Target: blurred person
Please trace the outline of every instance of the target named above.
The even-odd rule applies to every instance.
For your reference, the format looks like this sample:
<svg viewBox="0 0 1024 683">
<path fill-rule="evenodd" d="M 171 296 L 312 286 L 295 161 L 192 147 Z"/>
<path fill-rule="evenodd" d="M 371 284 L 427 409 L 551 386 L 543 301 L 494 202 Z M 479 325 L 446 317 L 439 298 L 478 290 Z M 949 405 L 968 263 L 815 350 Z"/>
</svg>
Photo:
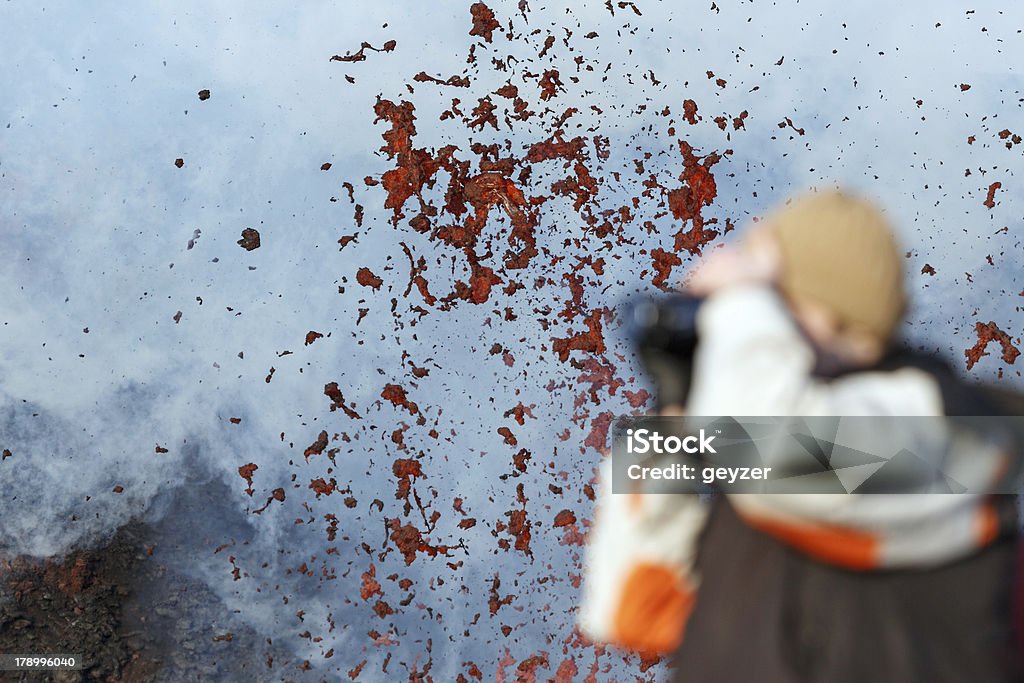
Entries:
<svg viewBox="0 0 1024 683">
<path fill-rule="evenodd" d="M 708 516 L 696 538 L 684 635 L 674 657 L 676 681 L 1019 681 L 1012 638 L 1011 605 L 1018 523 L 1014 496 L 879 494 L 718 495 L 710 511 L 694 509 L 694 517 Z M 891 416 L 995 415 L 1000 411 L 983 393 L 961 382 L 943 362 L 899 349 L 895 335 L 906 307 L 901 250 L 885 215 L 871 201 L 839 190 L 797 197 L 756 226 L 741 244 L 712 251 L 684 287 L 689 294 L 705 298 L 697 315 L 697 345 L 686 411 L 693 415 L 764 416 L 778 415 Z"/>
</svg>

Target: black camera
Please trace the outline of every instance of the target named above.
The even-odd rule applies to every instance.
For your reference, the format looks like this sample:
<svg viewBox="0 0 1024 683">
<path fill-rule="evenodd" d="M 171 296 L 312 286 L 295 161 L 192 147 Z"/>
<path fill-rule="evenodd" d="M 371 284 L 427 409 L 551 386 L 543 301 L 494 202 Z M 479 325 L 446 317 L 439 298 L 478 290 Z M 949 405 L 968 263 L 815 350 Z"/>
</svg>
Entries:
<svg viewBox="0 0 1024 683">
<path fill-rule="evenodd" d="M 671 405 L 684 405 L 690 389 L 697 340 L 696 316 L 704 299 L 683 294 L 674 294 L 654 299 L 647 299 L 627 305 L 624 318 L 625 329 L 638 353 L 643 366 L 653 379 L 656 389 L 656 404 L 659 409 Z"/>
</svg>

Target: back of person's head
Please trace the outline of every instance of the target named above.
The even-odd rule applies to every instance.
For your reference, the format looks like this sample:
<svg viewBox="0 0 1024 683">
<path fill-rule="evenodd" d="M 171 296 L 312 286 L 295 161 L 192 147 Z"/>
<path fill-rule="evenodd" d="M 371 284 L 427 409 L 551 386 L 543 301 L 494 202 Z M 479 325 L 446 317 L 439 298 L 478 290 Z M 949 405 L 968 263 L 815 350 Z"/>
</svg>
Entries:
<svg viewBox="0 0 1024 683">
<path fill-rule="evenodd" d="M 839 189 L 796 197 L 766 219 L 776 237 L 781 259 L 780 290 L 791 301 L 813 303 L 827 310 L 833 317 L 839 329 L 856 329 L 870 334 L 881 342 L 890 341 L 905 310 L 906 298 L 903 280 L 902 250 L 886 217 L 876 203 Z"/>
</svg>

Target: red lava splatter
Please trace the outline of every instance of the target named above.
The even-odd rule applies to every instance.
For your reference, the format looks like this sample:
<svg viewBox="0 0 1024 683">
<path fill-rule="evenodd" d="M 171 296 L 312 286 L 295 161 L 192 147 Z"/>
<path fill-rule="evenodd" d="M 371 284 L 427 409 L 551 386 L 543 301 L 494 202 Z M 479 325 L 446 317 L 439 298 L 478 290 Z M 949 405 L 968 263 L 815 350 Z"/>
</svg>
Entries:
<svg viewBox="0 0 1024 683">
<path fill-rule="evenodd" d="M 491 584 L 488 602 L 489 611 L 492 616 L 498 613 L 501 607 L 511 604 L 515 598 L 515 594 L 509 594 L 503 597 L 500 596 L 499 591 L 501 583 L 500 576 L 496 573 Z"/>
<path fill-rule="evenodd" d="M 513 417 L 520 426 L 525 425 L 525 417 L 535 418 L 532 412 L 533 405 L 527 407 L 520 402 L 514 407 L 503 414 L 504 418 Z"/>
<path fill-rule="evenodd" d="M 360 596 L 364 601 L 368 601 L 372 597 L 376 595 L 384 595 L 380 583 L 375 579 L 376 575 L 376 568 L 372 563 L 368 570 L 362 574 L 362 584 L 360 590 Z"/>
<path fill-rule="evenodd" d="M 983 203 L 983 205 L 990 209 L 994 208 L 995 203 L 994 198 L 996 191 L 1002 187 L 1002 182 L 996 181 L 989 186 L 986 199 Z"/>
<path fill-rule="evenodd" d="M 241 234 L 241 239 L 237 242 L 240 246 L 248 251 L 254 250 L 260 247 L 260 235 L 258 231 L 252 228 L 244 228 Z"/>
<path fill-rule="evenodd" d="M 607 447 L 608 432 L 615 414 L 610 411 L 604 411 L 592 420 L 592 429 L 584 441 L 584 445 L 599 451 L 604 451 Z"/>
<path fill-rule="evenodd" d="M 564 91 L 563 83 L 560 79 L 560 74 L 558 70 L 551 69 L 545 71 L 539 82 L 539 86 L 541 90 L 540 99 L 544 101 L 549 100 L 557 95 L 559 91 Z"/>
<path fill-rule="evenodd" d="M 497 116 L 495 114 L 497 107 L 491 100 L 489 96 L 478 99 L 478 104 L 473 108 L 472 113 L 473 118 L 467 122 L 467 126 L 471 129 L 483 130 L 484 127 L 489 125 L 496 130 L 499 128 Z"/>
<path fill-rule="evenodd" d="M 584 351 L 599 354 L 604 353 L 606 349 L 603 334 L 601 318 L 606 309 L 595 309 L 584 321 L 587 327 L 587 331 L 576 334 L 571 337 L 553 340 L 553 349 L 563 363 L 567 361 L 572 351 Z"/>
<path fill-rule="evenodd" d="M 606 390 L 609 396 L 614 396 L 618 388 L 623 385 L 623 381 L 615 376 L 615 369 L 612 364 L 597 357 L 592 356 L 574 366 L 581 368 L 581 372 L 576 381 L 581 385 L 588 384 L 587 393 L 594 404 L 601 403 L 597 392 L 602 389 Z M 578 405 L 582 405 L 583 396 L 581 394 Z"/>
<path fill-rule="evenodd" d="M 211 94 L 209 89 L 203 89 L 198 91 L 198 97 L 202 102 L 210 98 Z"/>
<path fill-rule="evenodd" d="M 805 135 L 805 128 L 798 128 L 789 117 L 784 117 L 783 121 L 777 124 L 780 129 L 788 127 L 795 131 L 799 136 Z"/>
<path fill-rule="evenodd" d="M 425 150 L 412 148 L 412 138 L 416 135 L 414 106 L 406 100 L 397 105 L 390 101 L 381 99 L 377 102 L 374 108 L 376 115 L 375 123 L 386 119 L 392 127 L 382 135 L 386 143 L 381 149 L 391 160 L 397 161 L 397 167 L 384 173 L 380 182 L 387 193 L 384 208 L 393 210 L 395 223 L 404 216 L 401 209 L 412 195 L 420 197 L 421 206 L 425 205 L 422 199 L 423 188 L 433 184 L 433 177 L 442 164 Z M 449 156 L 455 149 L 446 148 Z"/>
<path fill-rule="evenodd" d="M 935 276 L 936 272 L 935 268 L 929 264 L 926 263 L 922 268 L 921 271 L 922 274 L 926 274 L 930 276 Z"/>
<path fill-rule="evenodd" d="M 548 653 L 542 652 L 525 659 L 518 664 L 516 668 L 516 681 L 524 683 L 535 683 L 537 680 L 537 669 L 542 669 L 547 670 L 549 667 Z"/>
<path fill-rule="evenodd" d="M 700 254 L 701 247 L 718 235 L 717 231 L 704 229 L 703 207 L 711 205 L 717 194 L 716 182 L 710 170 L 722 157 L 714 152 L 702 157 L 697 156 L 688 142 L 680 140 L 678 146 L 683 158 L 684 167 L 679 177 L 684 186 L 668 192 L 668 201 L 673 217 L 684 222 L 684 226 L 675 235 L 674 251 L 679 252 L 685 250 L 692 254 Z M 685 221 L 690 221 L 691 228 L 688 232 L 685 228 Z"/>
<path fill-rule="evenodd" d="M 979 341 L 972 347 L 964 352 L 967 359 L 967 369 L 971 370 L 981 357 L 989 355 L 986 351 L 988 344 L 994 341 L 1000 344 L 1002 351 L 1002 360 L 1008 364 L 1013 364 L 1020 354 L 1020 350 L 1015 347 L 1010 336 L 1001 330 L 995 322 L 990 322 L 986 324 L 976 322 L 975 329 Z"/>
<path fill-rule="evenodd" d="M 255 463 L 249 463 L 238 468 L 239 476 L 243 478 L 247 483 L 246 493 L 251 497 L 254 493 L 253 484 L 253 476 L 258 467 Z"/>
<path fill-rule="evenodd" d="M 396 406 L 405 408 L 412 415 L 419 413 L 419 408 L 416 403 L 408 400 L 406 390 L 399 385 L 388 383 L 381 392 L 381 397 L 389 401 Z"/>
<path fill-rule="evenodd" d="M 431 231 L 431 218 L 438 210 L 423 198 L 423 190 L 433 185 L 436 172 L 443 167 L 450 175 L 444 209 L 461 222 L 435 228 L 432 235 L 441 241 L 463 252 L 470 267 L 470 283 L 456 281 L 452 293 L 440 299 L 445 306 L 456 300 L 466 300 L 478 304 L 488 301 L 492 287 L 503 280 L 491 267 L 480 262 L 476 247 L 493 207 L 500 206 L 512 221 L 508 241 L 510 248 L 504 255 L 504 268 L 523 269 L 537 253 L 534 233 L 537 219 L 524 194 L 509 176 L 515 165 L 514 159 L 489 160 L 490 148 L 473 145 L 485 157 L 480 161 L 481 173 L 469 176 L 468 163 L 455 160 L 453 145 L 443 148 L 433 155 L 426 150 L 413 148 L 412 139 L 415 133 L 413 106 L 406 101 L 399 105 L 380 99 L 375 108 L 379 120 L 389 120 L 392 128 L 383 134 L 386 144 L 381 150 L 398 164 L 382 176 L 381 183 L 388 194 L 384 204 L 394 212 L 393 223 L 404 217 L 403 207 L 413 195 L 419 200 L 420 212 L 409 224 L 419 232 Z M 488 98 L 482 98 L 467 126 L 497 125 L 493 105 Z M 417 279 L 426 265 L 419 263 L 417 275 L 412 278 L 428 304 L 437 300 L 426 290 L 426 279 Z"/>
<path fill-rule="evenodd" d="M 513 99 L 518 97 L 518 87 L 512 84 L 506 84 L 493 93 L 497 95 L 509 99 Z"/>
<path fill-rule="evenodd" d="M 399 243 L 410 262 L 410 280 L 402 296 L 408 297 L 414 284 L 426 304 L 431 306 L 436 302 L 436 298 L 429 292 L 428 283 L 423 274 L 427 269 L 425 258 L 421 256 L 418 260 L 415 260 L 411 251 L 405 242 Z"/>
<path fill-rule="evenodd" d="M 578 673 L 578 669 L 574 658 L 570 657 L 562 661 L 555 673 L 554 683 L 573 683 Z"/>
<path fill-rule="evenodd" d="M 410 565 L 415 561 L 417 553 L 423 553 L 430 557 L 435 557 L 439 555 L 446 556 L 455 548 L 464 548 L 462 543 L 456 546 L 440 545 L 433 545 L 427 542 L 421 531 L 411 524 L 403 524 L 397 519 L 388 520 L 387 526 L 390 531 L 389 538 L 404 557 L 406 565 Z"/>
<path fill-rule="evenodd" d="M 254 514 L 262 514 L 269 506 L 273 501 L 284 502 L 286 498 L 286 494 L 283 488 L 274 489 L 264 505 L 260 508 L 253 511 Z"/>
<path fill-rule="evenodd" d="M 583 532 L 575 522 L 568 525 L 564 528 L 564 534 L 558 544 L 565 546 L 572 546 L 585 547 L 587 540 L 587 534 Z"/>
<path fill-rule="evenodd" d="M 421 71 L 415 75 L 413 80 L 420 82 L 430 82 L 445 86 L 462 87 L 470 87 L 470 80 L 466 77 L 454 75 L 445 80 L 439 79 Z"/>
<path fill-rule="evenodd" d="M 999 139 L 1004 141 L 1005 146 L 1007 149 L 1011 149 L 1016 145 L 1022 142 L 1022 135 L 1012 133 L 1009 129 L 1004 129 L 998 133 Z"/>
<path fill-rule="evenodd" d="M 362 42 L 358 51 L 351 54 L 347 54 L 343 56 L 339 55 L 333 55 L 329 61 L 348 62 L 360 62 L 366 59 L 365 51 L 370 50 L 378 52 L 392 52 L 398 44 L 395 40 L 388 40 L 383 44 L 381 48 L 377 48 L 366 42 Z"/>
<path fill-rule="evenodd" d="M 356 666 L 352 669 L 348 671 L 348 675 L 351 680 L 356 680 L 360 675 L 368 660 L 364 659 Z"/>
<path fill-rule="evenodd" d="M 697 113 L 698 109 L 697 103 L 691 99 L 686 99 L 683 103 L 683 108 L 684 112 L 683 115 L 685 120 L 691 125 L 696 125 L 698 121 Z"/>
<path fill-rule="evenodd" d="M 522 472 L 526 472 L 527 468 L 527 463 L 532 457 L 530 453 L 527 449 L 520 449 L 513 457 L 513 464 L 516 470 Z"/>
<path fill-rule="evenodd" d="M 632 408 L 639 408 L 645 405 L 651 397 L 651 395 L 646 389 L 642 389 L 636 392 L 625 390 L 622 394 Z"/>
<path fill-rule="evenodd" d="M 324 389 L 324 393 L 332 402 L 330 408 L 330 412 L 340 409 L 349 417 L 353 419 L 361 419 L 361 416 L 353 409 L 348 406 L 340 389 L 337 382 L 330 382 L 325 385 Z"/>
<path fill-rule="evenodd" d="M 499 28 L 500 25 L 495 18 L 494 12 L 483 2 L 476 2 L 470 8 L 472 20 L 472 28 L 468 35 L 482 37 L 488 43 L 492 42 L 492 34 L 494 30 Z"/>
<path fill-rule="evenodd" d="M 532 556 L 530 545 L 532 537 L 531 525 L 526 508 L 528 500 L 525 494 L 523 484 L 518 484 L 516 490 L 516 497 L 521 506 L 520 508 L 511 510 L 505 513 L 509 520 L 507 526 L 500 522 L 497 523 L 497 531 L 505 530 L 515 539 L 513 546 L 515 550 L 522 552 L 528 556 Z M 499 539 L 499 546 L 505 549 L 509 547 L 506 539 Z"/>
<path fill-rule="evenodd" d="M 621 1 L 617 3 L 620 10 L 628 8 L 632 10 L 636 16 L 642 16 L 641 12 L 635 4 L 636 3 L 625 1 Z"/>
<path fill-rule="evenodd" d="M 328 481 L 323 478 L 311 479 L 308 488 L 315 492 L 315 496 L 318 500 L 322 496 L 328 496 L 335 492 L 337 488 L 337 482 L 333 477 Z"/>
<path fill-rule="evenodd" d="M 315 441 L 310 446 L 306 448 L 303 454 L 308 463 L 309 456 L 322 455 L 327 446 L 329 441 L 328 433 L 324 430 L 322 430 Z"/>
<path fill-rule="evenodd" d="M 330 513 L 324 514 L 324 520 L 328 522 L 326 529 L 327 540 L 333 543 L 336 539 L 338 527 L 338 520 L 336 516 Z"/>
<path fill-rule="evenodd" d="M 673 267 L 682 265 L 682 260 L 676 253 L 657 248 L 651 251 L 651 255 L 653 262 L 653 266 L 656 274 L 652 281 L 653 286 L 663 289 L 670 289 L 665 285 L 671 274 Z"/>
<path fill-rule="evenodd" d="M 567 141 L 563 137 L 560 131 L 547 140 L 533 144 L 529 147 L 526 160 L 531 163 L 535 163 L 562 158 L 568 161 L 578 161 L 583 159 L 583 152 L 586 146 L 586 139 L 582 137 L 575 137 Z"/>
<path fill-rule="evenodd" d="M 553 522 L 553 526 L 556 528 L 565 527 L 575 523 L 576 521 L 576 515 L 571 511 L 566 509 L 557 513 Z"/>
<path fill-rule="evenodd" d="M 396 459 L 392 465 L 392 471 L 395 477 L 399 480 L 397 489 L 395 495 L 396 499 L 405 500 L 406 514 L 411 511 L 411 504 L 409 500 L 412 485 L 417 478 L 424 477 L 420 462 L 414 459 L 407 458 L 405 459 Z M 418 499 L 416 504 L 419 505 Z"/>
<path fill-rule="evenodd" d="M 312 330 L 306 333 L 304 346 L 308 346 L 314 343 L 318 339 L 322 338 L 323 334 Z"/>
<path fill-rule="evenodd" d="M 505 444 L 515 446 L 519 444 L 513 433 L 508 427 L 501 427 L 497 429 L 497 433 L 503 437 Z"/>
<path fill-rule="evenodd" d="M 359 284 L 364 287 L 368 287 L 378 291 L 384 281 L 377 276 L 367 267 L 361 267 L 357 272 L 356 279 Z"/>
</svg>

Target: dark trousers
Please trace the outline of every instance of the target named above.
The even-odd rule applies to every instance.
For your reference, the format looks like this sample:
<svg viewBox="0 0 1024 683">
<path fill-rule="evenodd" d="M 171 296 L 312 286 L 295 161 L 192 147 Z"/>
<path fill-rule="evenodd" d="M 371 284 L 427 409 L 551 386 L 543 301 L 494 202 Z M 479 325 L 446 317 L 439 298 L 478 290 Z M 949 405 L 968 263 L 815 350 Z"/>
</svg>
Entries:
<svg viewBox="0 0 1024 683">
<path fill-rule="evenodd" d="M 1016 557 L 1016 537 L 1001 540 L 972 556 L 937 569 L 872 572 L 847 571 L 812 560 L 771 537 L 746 525 L 724 499 L 717 499 L 702 539 L 697 567 L 702 581 L 683 643 L 675 658 L 676 682 L 758 683 L 823 682 L 998 682 L 1022 680 L 1013 660 L 1017 655 L 1012 638 L 1011 595 Z"/>
</svg>

